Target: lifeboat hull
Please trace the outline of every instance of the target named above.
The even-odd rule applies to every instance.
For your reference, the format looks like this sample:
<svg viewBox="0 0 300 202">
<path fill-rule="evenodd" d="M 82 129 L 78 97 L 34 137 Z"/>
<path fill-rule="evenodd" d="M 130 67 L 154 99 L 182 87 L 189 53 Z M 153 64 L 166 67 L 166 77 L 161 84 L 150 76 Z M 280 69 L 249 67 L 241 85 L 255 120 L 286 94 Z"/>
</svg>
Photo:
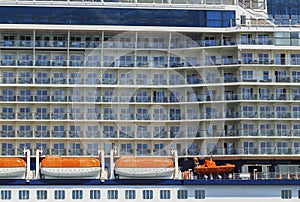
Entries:
<svg viewBox="0 0 300 202">
<path fill-rule="evenodd" d="M 100 163 L 98 159 L 94 158 L 67 157 L 51 156 L 47 156 L 46 158 L 42 160 L 41 165 L 41 174 L 42 178 L 49 179 L 99 179 L 100 177 Z"/>
<path fill-rule="evenodd" d="M 13 158 L 5 157 L 1 157 L 0 160 L 0 179 L 23 179 L 25 178 L 26 168 L 26 164 L 24 160 L 20 158 Z"/>
<path fill-rule="evenodd" d="M 154 178 L 163 179 L 171 179 L 173 176 L 175 169 L 174 163 L 173 163 L 172 159 L 155 157 L 120 157 L 115 163 L 115 174 L 121 179 L 133 178 L 136 179 L 145 179 L 149 178 L 156 179 Z"/>
<path fill-rule="evenodd" d="M 100 167 L 83 167 L 79 168 L 71 167 L 59 168 L 47 167 L 49 168 L 42 167 L 41 169 L 41 173 L 44 179 L 75 179 L 73 178 L 79 179 L 83 179 L 81 178 L 88 179 L 99 179 L 100 177 Z"/>
<path fill-rule="evenodd" d="M 26 168 L 24 167 L 10 167 L 8 168 L 0 168 L 0 179 L 23 179 L 25 178 Z"/>
<path fill-rule="evenodd" d="M 233 169 L 236 167 L 233 165 L 225 165 L 227 166 L 222 166 L 210 167 L 198 166 L 200 167 L 195 167 L 194 170 L 196 173 L 206 174 L 215 173 L 227 173 L 233 171 Z"/>
<path fill-rule="evenodd" d="M 152 178 L 167 179 L 172 179 L 175 169 L 173 168 L 115 168 L 115 174 L 117 174 L 120 180 L 121 179 L 129 179 L 127 178 L 134 179 L 145 179 L 149 178 L 154 179 Z"/>
</svg>

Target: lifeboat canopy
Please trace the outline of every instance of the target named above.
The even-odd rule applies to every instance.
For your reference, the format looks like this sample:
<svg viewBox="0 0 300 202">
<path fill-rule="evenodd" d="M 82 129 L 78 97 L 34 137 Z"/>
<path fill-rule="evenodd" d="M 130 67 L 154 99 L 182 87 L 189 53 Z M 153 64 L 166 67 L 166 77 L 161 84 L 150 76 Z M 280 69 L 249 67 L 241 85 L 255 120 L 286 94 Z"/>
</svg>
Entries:
<svg viewBox="0 0 300 202">
<path fill-rule="evenodd" d="M 87 158 L 73 157 L 69 157 L 51 156 L 46 156 L 46 158 L 41 161 L 41 167 L 100 167 L 100 162 L 98 159 L 94 158 Z"/>
</svg>

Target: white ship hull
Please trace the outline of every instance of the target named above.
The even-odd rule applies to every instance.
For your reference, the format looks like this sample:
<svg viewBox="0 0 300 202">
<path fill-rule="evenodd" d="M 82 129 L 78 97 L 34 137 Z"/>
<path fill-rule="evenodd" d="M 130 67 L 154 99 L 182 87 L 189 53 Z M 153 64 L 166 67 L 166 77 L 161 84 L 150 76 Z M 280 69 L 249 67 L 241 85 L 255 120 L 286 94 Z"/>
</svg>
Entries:
<svg viewBox="0 0 300 202">
<path fill-rule="evenodd" d="M 212 180 L 210 185 L 206 184 L 198 185 L 148 185 L 145 183 L 141 185 L 105 185 L 100 184 L 96 185 L 45 185 L 41 186 L 31 185 L 32 186 L 23 185 L 13 186 L 9 187 L 2 185 L 0 189 L 5 191 L 10 190 L 11 192 L 11 201 L 17 202 L 25 200 L 19 200 L 20 195 L 20 191 L 28 191 L 28 201 L 33 202 L 38 202 L 38 191 L 42 190 L 47 192 L 47 198 L 42 200 L 45 202 L 53 202 L 57 201 L 64 202 L 77 201 L 75 202 L 97 201 L 107 201 L 122 202 L 126 201 L 169 202 L 181 202 L 185 201 L 190 202 L 202 201 L 211 202 L 239 202 L 243 201 L 267 202 L 265 201 L 274 202 L 283 201 L 282 196 L 282 190 L 290 190 L 292 195 L 288 201 L 298 201 L 298 194 L 299 184 L 279 186 L 275 184 L 267 185 L 258 184 L 254 185 L 248 184 L 243 184 L 238 182 L 234 185 L 213 183 Z M 188 193 L 187 198 L 180 194 L 182 191 Z M 100 195 L 94 194 L 96 195 L 90 194 L 98 192 Z M 150 193 L 148 196 L 145 192 Z"/>
</svg>

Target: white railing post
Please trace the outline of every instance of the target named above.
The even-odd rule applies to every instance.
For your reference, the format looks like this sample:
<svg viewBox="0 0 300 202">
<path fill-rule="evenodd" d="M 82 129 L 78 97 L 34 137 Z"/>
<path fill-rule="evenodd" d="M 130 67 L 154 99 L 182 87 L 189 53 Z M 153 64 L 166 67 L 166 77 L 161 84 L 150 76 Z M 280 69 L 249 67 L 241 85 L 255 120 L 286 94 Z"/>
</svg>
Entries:
<svg viewBox="0 0 300 202">
<path fill-rule="evenodd" d="M 116 149 L 111 149 L 110 154 L 110 179 L 115 179 L 114 172 L 115 165 L 114 162 L 114 156 L 116 153 Z"/>
<path fill-rule="evenodd" d="M 107 171 L 105 169 L 105 154 L 103 149 L 99 149 L 98 151 L 99 159 L 100 157 L 101 170 L 100 179 L 104 181 L 104 180 L 108 178 L 107 175 Z"/>
<path fill-rule="evenodd" d="M 33 176 L 30 175 L 30 149 L 27 149 L 26 146 L 23 150 L 23 152 L 26 157 L 26 174 L 25 179 L 29 179 Z"/>
<path fill-rule="evenodd" d="M 178 154 L 177 150 L 173 149 L 172 148 L 171 153 L 174 157 L 175 168 L 174 179 L 179 179 L 179 170 L 178 167 L 179 169 L 178 162 Z"/>
<path fill-rule="evenodd" d="M 40 154 L 41 156 L 43 152 L 42 147 L 41 149 L 37 149 L 36 152 L 36 168 L 35 177 L 36 179 L 40 179 Z"/>
</svg>

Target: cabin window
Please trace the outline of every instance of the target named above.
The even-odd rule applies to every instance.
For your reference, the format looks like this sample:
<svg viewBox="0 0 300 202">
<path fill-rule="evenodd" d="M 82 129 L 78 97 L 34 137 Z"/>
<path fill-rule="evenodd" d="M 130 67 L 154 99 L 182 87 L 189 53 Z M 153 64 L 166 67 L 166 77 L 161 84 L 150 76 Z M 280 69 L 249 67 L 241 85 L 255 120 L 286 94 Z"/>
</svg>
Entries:
<svg viewBox="0 0 300 202">
<path fill-rule="evenodd" d="M 107 193 L 107 199 L 118 199 L 118 190 L 108 190 Z"/>
<path fill-rule="evenodd" d="M 47 198 L 47 190 L 37 190 L 37 200 L 46 200 Z"/>
<path fill-rule="evenodd" d="M 72 199 L 83 199 L 83 191 L 81 190 L 73 190 L 72 193 Z"/>
<path fill-rule="evenodd" d="M 170 199 L 171 198 L 170 194 L 170 190 L 160 190 L 160 199 Z"/>
<path fill-rule="evenodd" d="M 11 192 L 10 190 L 1 190 L 0 194 L 1 192 L 1 197 L 0 195 L 1 198 L 0 199 L 3 200 L 11 200 L 12 197 Z"/>
<path fill-rule="evenodd" d="M 143 199 L 153 199 L 153 191 L 151 190 L 143 190 Z"/>
<path fill-rule="evenodd" d="M 205 190 L 195 190 L 195 199 L 205 199 Z"/>
<path fill-rule="evenodd" d="M 186 190 L 178 190 L 177 193 L 177 198 L 180 199 L 187 199 L 188 197 L 188 191 Z"/>
<path fill-rule="evenodd" d="M 292 197 L 292 191 L 290 190 L 281 190 L 281 198 L 284 199 L 291 199 Z"/>
<path fill-rule="evenodd" d="M 54 194 L 54 198 L 57 199 L 65 199 L 65 191 L 63 190 L 55 190 Z"/>
<path fill-rule="evenodd" d="M 22 200 L 28 200 L 29 198 L 29 191 L 27 190 L 19 190 L 19 199 Z"/>
<path fill-rule="evenodd" d="M 101 194 L 100 190 L 90 190 L 90 199 L 100 199 L 101 198 Z"/>
<path fill-rule="evenodd" d="M 136 191 L 134 190 L 125 190 L 125 199 L 135 199 L 136 197 Z"/>
</svg>

